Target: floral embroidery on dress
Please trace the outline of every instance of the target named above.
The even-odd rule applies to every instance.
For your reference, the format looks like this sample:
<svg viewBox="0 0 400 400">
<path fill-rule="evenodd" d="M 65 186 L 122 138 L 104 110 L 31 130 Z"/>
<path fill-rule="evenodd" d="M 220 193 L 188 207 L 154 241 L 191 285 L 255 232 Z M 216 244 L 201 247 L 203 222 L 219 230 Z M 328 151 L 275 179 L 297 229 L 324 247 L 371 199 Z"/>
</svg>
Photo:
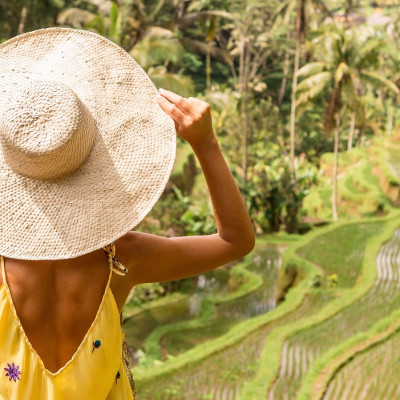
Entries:
<svg viewBox="0 0 400 400">
<path fill-rule="evenodd" d="M 15 383 L 17 379 L 20 380 L 19 374 L 20 376 L 21 372 L 20 370 L 19 372 L 19 366 L 15 366 L 15 365 L 13 362 L 11 366 L 9 363 L 7 363 L 8 367 L 3 369 L 7 372 L 5 375 L 5 376 L 9 376 L 9 380 L 13 379 L 14 381 Z"/>
<path fill-rule="evenodd" d="M 117 381 L 120 377 L 120 372 L 118 371 L 116 375 L 116 379 L 115 380 L 117 384 Z"/>
<path fill-rule="evenodd" d="M 95 340 L 93 343 L 93 347 L 92 352 L 93 354 L 94 349 L 98 349 L 101 345 L 101 341 L 99 340 Z"/>
</svg>

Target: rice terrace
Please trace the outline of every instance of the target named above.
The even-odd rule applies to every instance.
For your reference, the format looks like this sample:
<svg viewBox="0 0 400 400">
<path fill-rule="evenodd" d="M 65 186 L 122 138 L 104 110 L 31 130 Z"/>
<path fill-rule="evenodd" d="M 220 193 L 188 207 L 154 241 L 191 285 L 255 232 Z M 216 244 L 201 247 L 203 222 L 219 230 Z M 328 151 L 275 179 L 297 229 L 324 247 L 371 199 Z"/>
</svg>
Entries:
<svg viewBox="0 0 400 400">
<path fill-rule="evenodd" d="M 400 399 L 400 390 L 397 382 L 399 359 L 397 355 L 400 333 L 400 213 L 394 206 L 386 207 L 385 215 L 352 219 L 315 228 L 305 235 L 276 235 L 259 237 L 255 251 L 241 263 L 230 267 L 230 273 L 242 276 L 243 286 L 228 294 L 221 295 L 221 288 L 216 279 L 205 276 L 202 297 L 202 309 L 190 312 L 190 306 L 195 300 L 188 295 L 162 303 L 155 302 L 152 310 L 147 308 L 126 318 L 125 325 L 129 336 L 130 329 L 148 320 L 164 317 L 162 326 L 154 327 L 141 344 L 152 360 L 147 360 L 148 365 L 133 367 L 138 389 L 143 399 L 213 399 L 222 400 L 245 399 Z M 356 189 L 349 193 L 349 199 L 362 199 L 361 194 L 371 193 L 390 204 L 394 203 L 393 188 L 399 196 L 400 180 L 395 160 L 400 158 L 400 144 L 377 142 L 366 151 L 351 153 L 353 168 L 347 168 L 339 181 L 339 185 L 351 185 Z M 168 316 L 168 309 L 182 310 Z"/>
</svg>

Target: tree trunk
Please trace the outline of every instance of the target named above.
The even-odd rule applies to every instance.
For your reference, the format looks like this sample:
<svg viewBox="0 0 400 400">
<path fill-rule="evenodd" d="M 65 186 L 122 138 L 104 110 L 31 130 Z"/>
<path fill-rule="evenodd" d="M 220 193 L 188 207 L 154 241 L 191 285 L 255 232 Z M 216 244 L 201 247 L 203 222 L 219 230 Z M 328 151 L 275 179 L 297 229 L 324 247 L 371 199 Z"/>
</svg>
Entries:
<svg viewBox="0 0 400 400">
<path fill-rule="evenodd" d="M 282 103 L 286 88 L 288 71 L 289 71 L 289 60 L 290 62 L 289 54 L 290 53 L 286 52 L 285 56 L 283 72 L 283 76 L 279 93 L 278 100 L 278 104 L 281 105 Z"/>
<path fill-rule="evenodd" d="M 394 126 L 395 108 L 397 108 L 397 104 L 396 97 L 392 102 L 392 103 L 389 110 L 388 120 L 386 132 L 386 133 L 389 138 L 392 134 L 393 126 Z"/>
<path fill-rule="evenodd" d="M 338 165 L 338 150 L 339 144 L 340 122 L 340 109 L 338 109 L 336 115 L 335 140 L 334 141 L 334 158 L 333 177 L 333 181 L 332 204 L 332 215 L 335 222 L 338 220 L 337 201 L 338 196 L 337 195 L 337 187 Z"/>
<path fill-rule="evenodd" d="M 21 11 L 21 15 L 19 24 L 18 29 L 18 34 L 20 34 L 24 33 L 24 29 L 27 17 L 28 10 L 27 6 L 24 6 Z"/>
<path fill-rule="evenodd" d="M 297 76 L 297 72 L 299 68 L 300 50 L 301 43 L 300 34 L 296 32 L 296 47 L 294 68 L 293 77 L 292 91 L 291 100 L 291 106 L 290 129 L 290 174 L 292 182 L 295 180 L 295 168 L 294 164 L 295 146 L 295 129 L 296 107 L 296 97 L 297 83 L 298 81 Z"/>
<path fill-rule="evenodd" d="M 209 93 L 211 88 L 211 72 L 210 53 L 210 44 L 211 43 L 207 42 L 207 46 L 206 63 L 206 89 L 207 93 Z"/>
<path fill-rule="evenodd" d="M 242 108 L 243 130 L 243 153 L 242 166 L 244 182 L 246 183 L 247 181 L 248 154 L 247 154 L 249 131 L 249 121 L 248 98 L 248 88 L 250 56 L 250 43 L 246 42 L 245 50 L 244 65 L 244 72 L 243 81 L 244 85 L 243 100 Z"/>
<path fill-rule="evenodd" d="M 354 135 L 355 123 L 356 117 L 356 113 L 354 110 L 351 116 L 351 121 L 349 134 L 347 151 L 350 152 L 352 148 L 353 139 Z"/>
<path fill-rule="evenodd" d="M 241 37 L 240 43 L 240 47 L 239 66 L 239 93 L 241 97 L 243 95 L 244 85 L 244 65 L 245 61 L 244 61 L 246 54 L 246 42 L 244 37 Z"/>
</svg>

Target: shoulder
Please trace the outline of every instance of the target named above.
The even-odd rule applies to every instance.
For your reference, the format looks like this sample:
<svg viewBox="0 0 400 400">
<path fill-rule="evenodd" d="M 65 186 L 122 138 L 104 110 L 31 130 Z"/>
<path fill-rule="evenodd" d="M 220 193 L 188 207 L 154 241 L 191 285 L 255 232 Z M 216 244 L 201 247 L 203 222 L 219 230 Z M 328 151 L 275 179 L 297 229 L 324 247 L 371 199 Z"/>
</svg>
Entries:
<svg viewBox="0 0 400 400">
<path fill-rule="evenodd" d="M 130 231 L 115 241 L 116 251 L 115 256 L 129 271 L 146 261 L 146 258 L 157 248 L 156 241 L 157 236 L 139 232 Z"/>
<path fill-rule="evenodd" d="M 124 235 L 115 241 L 115 255 L 118 260 L 129 270 L 131 265 L 135 262 L 133 249 L 136 247 L 137 248 L 140 243 L 135 232 L 129 232 Z"/>
<path fill-rule="evenodd" d="M 128 269 L 129 281 L 131 285 L 150 281 L 148 280 L 158 279 L 158 275 L 156 276 L 151 272 L 171 258 L 171 253 L 175 247 L 174 243 L 171 239 L 160 236 L 134 231 L 130 231 L 115 241 L 116 250 L 115 257 Z"/>
</svg>

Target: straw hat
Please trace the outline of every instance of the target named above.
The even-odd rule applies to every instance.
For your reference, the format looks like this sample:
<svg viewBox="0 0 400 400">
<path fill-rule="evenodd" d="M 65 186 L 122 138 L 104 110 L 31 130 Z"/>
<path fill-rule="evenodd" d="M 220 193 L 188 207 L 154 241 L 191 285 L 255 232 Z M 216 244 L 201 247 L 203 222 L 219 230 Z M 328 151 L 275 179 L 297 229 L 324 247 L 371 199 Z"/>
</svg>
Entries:
<svg viewBox="0 0 400 400">
<path fill-rule="evenodd" d="M 76 257 L 107 245 L 126 233 L 138 224 L 151 209 L 163 191 L 173 166 L 176 143 L 176 135 L 173 121 L 158 105 L 155 98 L 157 90 L 141 67 L 119 46 L 95 33 L 65 28 L 47 28 L 20 35 L 0 45 L 0 254 L 17 259 L 60 259 Z"/>
</svg>

